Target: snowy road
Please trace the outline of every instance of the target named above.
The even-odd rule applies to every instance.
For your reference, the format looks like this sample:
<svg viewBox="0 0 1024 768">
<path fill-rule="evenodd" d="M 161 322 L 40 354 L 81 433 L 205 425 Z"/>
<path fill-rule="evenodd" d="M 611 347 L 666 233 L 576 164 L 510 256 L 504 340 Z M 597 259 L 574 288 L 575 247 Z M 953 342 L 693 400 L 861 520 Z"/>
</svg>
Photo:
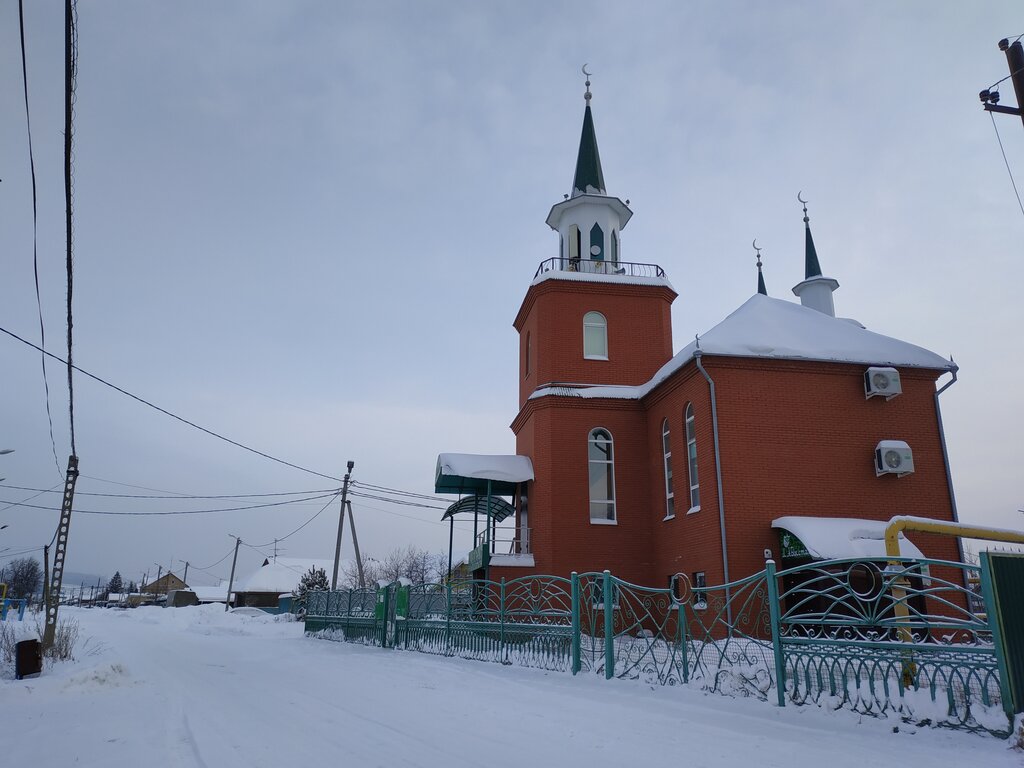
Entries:
<svg viewBox="0 0 1024 768">
<path fill-rule="evenodd" d="M 66 611 L 80 620 L 82 635 L 77 663 L 57 665 L 35 680 L 14 681 L 6 668 L 0 682 L 0 720 L 5 726 L 0 765 L 73 766 L 170 766 L 218 768 L 274 766 L 424 766 L 486 765 L 490 768 L 533 766 L 630 766 L 656 764 L 695 768 L 755 765 L 759 768 L 834 768 L 978 766 L 1024 766 L 1024 757 L 994 738 L 903 725 L 808 707 L 779 709 L 763 702 L 730 699 L 678 688 L 653 688 L 637 683 L 516 668 L 304 638 L 300 626 L 202 609 L 146 609 L 130 611 Z"/>
</svg>

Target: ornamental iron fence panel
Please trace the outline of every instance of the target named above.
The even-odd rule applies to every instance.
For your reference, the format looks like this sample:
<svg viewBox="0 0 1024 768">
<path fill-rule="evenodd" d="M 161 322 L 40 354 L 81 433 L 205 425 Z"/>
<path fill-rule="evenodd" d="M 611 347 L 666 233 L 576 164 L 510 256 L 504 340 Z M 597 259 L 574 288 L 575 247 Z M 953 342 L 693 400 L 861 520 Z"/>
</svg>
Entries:
<svg viewBox="0 0 1024 768">
<path fill-rule="evenodd" d="M 676 574 L 669 588 L 643 587 L 614 577 L 610 572 L 574 574 L 570 577 L 530 576 L 510 580 L 411 585 L 395 583 L 372 589 L 309 593 L 305 631 L 351 642 L 559 671 L 586 672 L 667 685 L 685 684 L 711 692 L 773 700 L 778 705 L 811 703 L 878 716 L 894 713 L 908 721 L 1009 735 L 1012 709 L 1002 687 L 1007 678 L 992 629 L 996 626 L 988 569 L 943 561 L 905 559 L 895 566 L 882 559 L 820 561 L 779 571 L 769 559 L 763 572 L 720 586 L 691 585 L 685 574 Z M 989 615 L 980 613 L 979 583 Z"/>
<path fill-rule="evenodd" d="M 894 565 L 883 558 L 818 562 L 777 572 L 780 611 L 778 648 L 785 667 L 785 695 L 796 704 L 811 702 L 850 709 L 874 716 L 894 712 L 909 720 L 1003 734 L 1008 728 L 1000 685 L 1000 672 L 989 620 L 975 612 L 971 583 L 977 580 L 978 567 L 945 561 L 905 559 Z"/>
</svg>

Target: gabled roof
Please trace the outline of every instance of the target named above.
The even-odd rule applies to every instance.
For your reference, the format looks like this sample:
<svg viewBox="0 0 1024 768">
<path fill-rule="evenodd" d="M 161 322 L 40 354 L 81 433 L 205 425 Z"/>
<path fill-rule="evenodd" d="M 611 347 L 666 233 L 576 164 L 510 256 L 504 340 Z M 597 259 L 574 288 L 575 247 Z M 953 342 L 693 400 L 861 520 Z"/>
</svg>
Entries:
<svg viewBox="0 0 1024 768">
<path fill-rule="evenodd" d="M 303 577 L 311 567 L 322 568 L 329 575 L 333 573 L 333 560 L 321 559 L 277 558 L 277 562 L 269 561 L 246 579 L 235 585 L 233 591 L 237 593 L 258 592 L 283 594 L 296 588 Z"/>
<path fill-rule="evenodd" d="M 848 363 L 952 371 L 957 369 L 955 363 L 919 346 L 873 332 L 850 320 L 834 318 L 801 305 L 756 293 L 725 319 L 699 338 L 699 349 L 702 355 Z M 530 399 L 549 395 L 584 397 L 637 399 L 643 397 L 694 358 L 698 349 L 698 342 L 694 341 L 682 349 L 646 383 L 637 387 L 614 386 L 585 387 L 568 390 L 564 387 L 539 388 Z"/>
</svg>

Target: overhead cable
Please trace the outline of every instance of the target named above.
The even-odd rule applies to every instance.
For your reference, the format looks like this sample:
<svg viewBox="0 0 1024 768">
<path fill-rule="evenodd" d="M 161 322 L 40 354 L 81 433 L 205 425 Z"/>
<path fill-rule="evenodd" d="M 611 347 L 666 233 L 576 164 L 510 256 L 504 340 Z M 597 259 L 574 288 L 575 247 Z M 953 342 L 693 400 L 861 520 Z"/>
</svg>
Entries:
<svg viewBox="0 0 1024 768">
<path fill-rule="evenodd" d="M 38 220 L 37 187 L 30 115 L 26 55 L 24 13 L 24 0 L 19 0 L 19 23 L 24 97 L 32 192 L 33 260 L 33 269 L 41 345 L 45 348 L 45 329 L 41 301 L 38 261 Z M 50 403 L 50 396 L 46 364 L 46 356 L 42 353 L 41 358 L 46 410 L 53 456 L 58 474 L 63 475 L 56 449 Z"/>
<path fill-rule="evenodd" d="M 341 478 L 330 476 L 284 460 L 245 445 L 169 411 L 104 379 L 81 368 L 76 365 L 71 365 L 74 370 L 114 390 L 170 417 L 220 440 L 267 459 L 288 467 L 313 475 L 338 482 L 342 482 Z M 63 363 L 67 361 L 49 352 L 9 330 L 0 327 L 0 332 L 5 334 L 41 352 L 51 358 Z"/>
<path fill-rule="evenodd" d="M 77 514 L 96 515 L 148 517 L 207 514 L 275 507 L 321 499 L 329 496 L 333 498 L 335 494 L 322 494 L 297 499 L 242 506 L 212 509 L 163 511 L 151 512 L 125 511 L 90 510 L 75 509 Z M 40 509 L 57 512 L 58 508 L 22 503 L 18 506 L 36 509 Z"/>
</svg>

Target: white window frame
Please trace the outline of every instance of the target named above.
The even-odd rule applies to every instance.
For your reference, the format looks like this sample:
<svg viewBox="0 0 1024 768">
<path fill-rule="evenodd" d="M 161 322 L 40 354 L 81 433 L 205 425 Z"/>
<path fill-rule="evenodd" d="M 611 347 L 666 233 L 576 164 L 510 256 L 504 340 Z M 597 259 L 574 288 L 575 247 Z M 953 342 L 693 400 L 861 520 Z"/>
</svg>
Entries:
<svg viewBox="0 0 1024 768">
<path fill-rule="evenodd" d="M 664 472 L 666 495 L 666 514 L 663 520 L 669 520 L 675 517 L 674 501 L 673 478 L 671 459 L 672 457 L 669 419 L 663 419 L 662 430 L 663 467 Z"/>
<path fill-rule="evenodd" d="M 587 451 L 588 469 L 588 513 L 591 524 L 600 525 L 617 525 L 617 510 L 614 465 L 614 441 L 610 431 L 602 427 L 595 427 L 588 435 Z M 605 465 L 611 483 L 606 483 L 604 487 L 611 486 L 611 499 L 595 499 L 592 495 L 594 491 L 592 473 L 594 464 Z M 608 439 L 600 438 L 600 442 L 608 444 L 607 460 L 595 459 L 590 457 L 591 446 L 597 444 L 599 440 L 597 435 L 602 432 Z M 610 504 L 611 518 L 594 518 L 593 504 L 606 505 L 606 510 Z"/>
<path fill-rule="evenodd" d="M 608 360 L 608 327 L 607 319 L 602 313 L 594 311 L 588 311 L 583 318 L 583 343 L 584 359 L 593 360 Z M 604 353 L 600 354 L 588 349 L 588 336 L 587 332 L 588 328 L 598 328 L 602 331 Z"/>
<path fill-rule="evenodd" d="M 691 514 L 700 511 L 699 477 L 697 457 L 697 452 L 694 411 L 692 402 L 686 404 L 684 415 L 684 422 L 687 445 L 687 472 L 690 496 L 690 508 L 686 514 Z"/>
</svg>

